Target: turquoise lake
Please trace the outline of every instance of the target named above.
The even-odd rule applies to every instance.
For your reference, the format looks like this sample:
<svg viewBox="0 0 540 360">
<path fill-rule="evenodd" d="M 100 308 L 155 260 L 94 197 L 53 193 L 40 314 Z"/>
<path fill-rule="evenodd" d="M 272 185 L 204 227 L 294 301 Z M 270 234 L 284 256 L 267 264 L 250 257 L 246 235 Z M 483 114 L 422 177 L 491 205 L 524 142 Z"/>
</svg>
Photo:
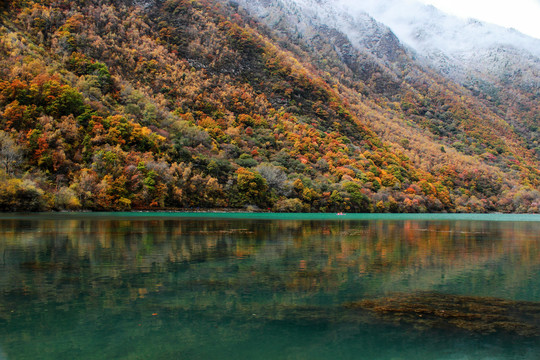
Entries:
<svg viewBox="0 0 540 360">
<path fill-rule="evenodd" d="M 416 359 L 473 360 L 501 359 L 540 360 L 540 215 L 381 215 L 197 213 L 63 213 L 59 214 L 0 214 L 0 360 L 33 359 L 338 359 L 401 360 Z"/>
</svg>

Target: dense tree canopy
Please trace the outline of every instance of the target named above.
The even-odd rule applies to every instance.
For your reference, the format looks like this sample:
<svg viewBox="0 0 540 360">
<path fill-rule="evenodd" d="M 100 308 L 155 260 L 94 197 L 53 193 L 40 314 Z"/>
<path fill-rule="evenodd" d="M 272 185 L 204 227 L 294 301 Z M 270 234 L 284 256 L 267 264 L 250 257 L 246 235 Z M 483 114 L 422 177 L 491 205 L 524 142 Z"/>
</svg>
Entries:
<svg viewBox="0 0 540 360">
<path fill-rule="evenodd" d="M 534 152 L 514 128 L 471 92 L 412 66 L 404 69 L 401 84 L 390 79 L 381 68 L 366 66 L 362 75 L 341 63 L 337 54 L 285 40 L 243 14 L 240 9 L 226 2 L 174 0 L 161 2 L 113 1 L 24 0 L 6 3 L 0 15 L 0 210 L 88 209 L 107 210 L 194 208 L 253 208 L 283 211 L 416 212 L 434 211 L 503 212 L 537 212 L 540 204 L 540 174 Z M 524 123 L 534 124 L 535 109 L 529 107 L 521 116 Z"/>
</svg>

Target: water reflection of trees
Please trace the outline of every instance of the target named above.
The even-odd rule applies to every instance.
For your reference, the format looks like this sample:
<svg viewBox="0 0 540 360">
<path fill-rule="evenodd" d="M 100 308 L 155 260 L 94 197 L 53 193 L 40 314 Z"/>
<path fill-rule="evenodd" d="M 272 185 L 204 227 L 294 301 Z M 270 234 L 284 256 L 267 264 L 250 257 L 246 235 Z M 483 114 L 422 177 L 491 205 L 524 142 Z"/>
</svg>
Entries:
<svg viewBox="0 0 540 360">
<path fill-rule="evenodd" d="M 0 337 L 7 354 L 19 353 L 25 358 L 38 353 L 45 359 L 58 358 L 57 354 L 99 354 L 104 358 L 139 358 L 168 353 L 175 359 L 180 347 L 200 354 L 202 346 L 237 344 L 238 350 L 247 344 L 260 344 L 259 334 L 268 334 L 276 323 L 285 324 L 278 330 L 296 332 L 299 328 L 328 328 L 315 341 L 309 337 L 310 346 L 343 338 L 344 332 L 368 348 L 378 335 L 389 336 L 388 327 L 366 309 L 347 309 L 342 305 L 401 289 L 435 289 L 443 283 L 468 279 L 489 293 L 492 286 L 514 290 L 531 284 L 538 298 L 538 284 L 532 282 L 531 272 L 539 269 L 540 225 L 532 223 L 438 222 L 416 221 L 281 221 L 229 220 L 117 219 L 113 217 L 63 220 L 0 220 Z M 397 342 L 402 341 L 405 329 L 408 342 L 414 336 L 421 344 L 426 334 L 408 331 L 406 326 L 391 330 Z M 490 270 L 501 273 L 491 285 L 484 281 Z M 441 345 L 449 339 L 446 332 L 441 338 Z M 539 345 L 527 345 L 535 351 Z M 510 291 L 509 297 L 521 295 Z"/>
<path fill-rule="evenodd" d="M 527 283 L 531 269 L 540 266 L 538 224 L 532 223 L 394 221 L 313 221 L 189 220 L 155 219 L 147 220 L 70 219 L 66 220 L 2 220 L 0 234 L 1 268 L 0 283 L 2 294 L 12 298 L 20 297 L 43 302 L 68 302 L 82 296 L 97 297 L 106 302 L 130 301 L 158 294 L 172 298 L 178 306 L 232 301 L 290 302 L 307 301 L 315 296 L 334 297 L 353 296 L 411 288 L 424 290 L 474 275 L 480 279 L 491 276 L 488 271 L 501 271 L 506 273 L 490 286 L 496 288 Z"/>
</svg>

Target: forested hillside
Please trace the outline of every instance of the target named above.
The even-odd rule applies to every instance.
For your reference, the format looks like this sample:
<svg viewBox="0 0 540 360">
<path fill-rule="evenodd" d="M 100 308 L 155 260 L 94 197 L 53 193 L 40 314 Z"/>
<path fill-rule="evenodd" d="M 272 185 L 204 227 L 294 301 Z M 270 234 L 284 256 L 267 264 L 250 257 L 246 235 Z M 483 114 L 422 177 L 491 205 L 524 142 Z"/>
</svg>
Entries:
<svg viewBox="0 0 540 360">
<path fill-rule="evenodd" d="M 0 211 L 73 210 L 115 210 L 223 208 L 318 212 L 440 212 L 539 212 L 540 200 L 540 171 L 532 142 L 497 112 L 497 107 L 470 90 L 421 68 L 406 52 L 399 52 L 391 64 L 386 53 L 353 51 L 339 33 L 324 34 L 319 42 L 267 27 L 248 15 L 237 3 L 208 0 L 114 1 L 15 0 L 2 3 L 0 35 Z M 519 124 L 539 125 L 535 107 L 527 108 Z"/>
</svg>

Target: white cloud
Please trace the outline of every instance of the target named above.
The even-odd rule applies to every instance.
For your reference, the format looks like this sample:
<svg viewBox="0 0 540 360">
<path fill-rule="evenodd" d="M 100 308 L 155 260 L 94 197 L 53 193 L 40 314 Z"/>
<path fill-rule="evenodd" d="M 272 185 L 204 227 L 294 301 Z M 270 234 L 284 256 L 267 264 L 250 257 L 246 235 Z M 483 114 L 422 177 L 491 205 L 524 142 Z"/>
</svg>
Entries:
<svg viewBox="0 0 540 360">
<path fill-rule="evenodd" d="M 347 7 L 349 13 L 354 14 L 358 11 L 366 11 L 377 20 L 390 27 L 402 42 L 412 47 L 421 53 L 437 50 L 462 56 L 467 56 L 479 50 L 501 45 L 512 45 L 518 48 L 526 50 L 540 58 L 540 41 L 513 31 L 509 31 L 497 24 L 493 25 L 494 21 L 481 23 L 477 21 L 471 21 L 470 18 L 478 18 L 471 15 L 459 17 L 452 14 L 444 15 L 451 12 L 447 9 L 438 9 L 432 6 L 426 6 L 423 1 L 427 2 L 446 1 L 444 0 L 333 0 Z M 470 7 L 470 11 L 480 11 L 479 3 L 485 0 L 451 0 L 453 4 L 462 5 L 466 2 L 476 5 Z M 538 2 L 540 0 L 513 0 L 518 1 Z M 499 0 L 492 0 L 491 4 L 495 4 Z"/>
<path fill-rule="evenodd" d="M 513 28 L 523 33 L 540 39 L 540 0 L 434 0 L 418 0 L 424 3 L 431 4 L 444 11 L 461 17 L 472 18 L 506 27 Z"/>
</svg>

